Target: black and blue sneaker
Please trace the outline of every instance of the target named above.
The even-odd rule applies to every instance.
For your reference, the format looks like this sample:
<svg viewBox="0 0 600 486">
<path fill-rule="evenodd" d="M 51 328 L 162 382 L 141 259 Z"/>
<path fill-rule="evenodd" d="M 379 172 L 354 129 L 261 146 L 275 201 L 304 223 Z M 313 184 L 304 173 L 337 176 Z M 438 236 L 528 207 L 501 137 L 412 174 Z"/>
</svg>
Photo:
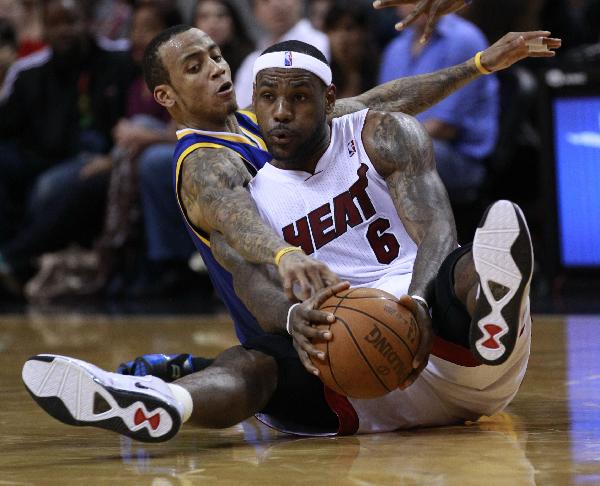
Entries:
<svg viewBox="0 0 600 486">
<path fill-rule="evenodd" d="M 163 354 L 146 354 L 124 363 L 120 364 L 116 372 L 123 375 L 144 376 L 150 375 L 157 377 L 167 382 L 172 382 L 182 377 L 201 370 L 205 368 L 211 364 L 213 360 L 199 357 L 194 357 L 190 354 L 175 354 L 171 355 Z"/>
</svg>

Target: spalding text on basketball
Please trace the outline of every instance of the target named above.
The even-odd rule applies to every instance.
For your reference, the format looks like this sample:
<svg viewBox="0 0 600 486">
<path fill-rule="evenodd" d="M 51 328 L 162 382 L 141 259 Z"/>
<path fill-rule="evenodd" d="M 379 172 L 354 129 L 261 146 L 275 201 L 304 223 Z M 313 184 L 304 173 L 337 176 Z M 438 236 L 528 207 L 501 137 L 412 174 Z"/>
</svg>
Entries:
<svg viewBox="0 0 600 486">
<path fill-rule="evenodd" d="M 364 337 L 365 341 L 372 345 L 387 361 L 401 382 L 405 378 L 404 373 L 404 366 L 400 358 L 390 345 L 377 326 L 374 326 L 372 330 Z"/>
</svg>

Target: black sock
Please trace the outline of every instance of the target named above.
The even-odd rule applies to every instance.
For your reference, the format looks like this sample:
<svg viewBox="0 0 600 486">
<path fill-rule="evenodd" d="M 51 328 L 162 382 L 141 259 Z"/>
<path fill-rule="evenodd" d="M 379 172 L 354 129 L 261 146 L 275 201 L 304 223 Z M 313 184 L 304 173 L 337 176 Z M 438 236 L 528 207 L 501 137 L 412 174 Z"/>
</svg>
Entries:
<svg viewBox="0 0 600 486">
<path fill-rule="evenodd" d="M 457 297 L 454 291 L 454 270 L 457 262 L 464 254 L 471 250 L 471 244 L 467 244 L 448 255 L 442 264 L 438 273 L 435 284 L 435 304 L 432 308 L 432 317 L 435 333 L 441 338 L 470 350 L 469 337 L 471 318 L 465 306 Z"/>
</svg>

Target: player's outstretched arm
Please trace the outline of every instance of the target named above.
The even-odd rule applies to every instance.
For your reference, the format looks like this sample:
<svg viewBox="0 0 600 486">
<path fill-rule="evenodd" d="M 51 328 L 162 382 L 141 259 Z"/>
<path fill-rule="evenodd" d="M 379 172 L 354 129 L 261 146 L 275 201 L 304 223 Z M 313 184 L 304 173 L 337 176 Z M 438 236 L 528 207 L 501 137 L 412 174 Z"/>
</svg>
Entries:
<svg viewBox="0 0 600 486">
<path fill-rule="evenodd" d="M 337 100 L 333 116 L 339 116 L 367 108 L 390 112 L 399 112 L 415 115 L 424 111 L 483 74 L 482 70 L 478 69 L 474 57 L 461 64 L 440 70 L 433 73 L 392 80 L 355 97 Z M 482 52 L 480 60 L 482 68 L 488 72 L 496 72 L 507 68 L 526 57 L 553 57 L 556 49 L 560 47 L 562 40 L 549 37 L 550 31 L 533 31 L 531 32 L 514 32 L 506 35 Z"/>
<path fill-rule="evenodd" d="M 422 43 L 430 37 L 436 20 L 441 16 L 458 11 L 470 4 L 472 0 L 421 0 L 417 2 L 416 0 L 376 0 L 372 3 L 374 8 L 379 9 L 389 7 L 394 7 L 405 4 L 416 4 L 412 12 L 400 22 L 396 24 L 396 30 L 402 30 L 411 24 L 422 15 L 427 16 L 427 22 L 422 39 Z"/>
<path fill-rule="evenodd" d="M 269 266 L 250 263 L 242 258 L 227 242 L 221 233 L 214 231 L 211 235 L 211 249 L 218 262 L 232 274 L 234 287 L 237 295 L 256 318 L 263 330 L 267 332 L 280 334 L 291 333 L 300 359 L 309 373 L 318 374 L 318 370 L 313 364 L 310 357 L 323 360 L 325 356 L 312 345 L 311 339 L 326 340 L 331 339 L 331 333 L 315 328 L 315 324 L 331 324 L 336 319 L 333 314 L 317 310 L 321 304 L 331 296 L 348 288 L 349 284 L 344 282 L 320 290 L 309 299 L 300 304 L 295 304 L 290 312 L 291 304 L 282 291 L 278 275 Z"/>
<path fill-rule="evenodd" d="M 377 171 L 385 180 L 390 194 L 403 225 L 418 247 L 408 294 L 421 297 L 430 302 L 435 278 L 445 257 L 457 247 L 455 223 L 446 190 L 436 170 L 432 142 L 423 127 L 413 118 L 408 115 L 370 112 L 367 117 L 362 137 L 365 148 Z M 413 363 L 415 370 L 414 379 L 426 364 L 432 341 L 431 321 L 427 310 L 414 299 L 405 296 L 401 301 L 414 315 L 421 328 L 423 338 Z"/>
<path fill-rule="evenodd" d="M 291 246 L 281 238 L 262 220 L 246 186 L 250 180 L 250 176 L 237 155 L 228 149 L 195 150 L 184 159 L 182 172 L 181 199 L 188 218 L 194 225 L 208 233 L 215 231 L 221 232 L 229 244 L 245 259 L 254 263 L 277 264 L 287 296 L 290 300 L 294 300 L 293 287 L 294 282 L 299 282 L 302 294 L 310 295 L 311 289 L 316 290 L 337 282 L 338 278 L 326 265 L 311 258 L 300 251 L 293 251 L 282 254 L 281 250 Z M 276 260 L 278 254 L 282 256 Z"/>
<path fill-rule="evenodd" d="M 256 319 L 264 331 L 271 333 L 286 333 L 285 325 L 288 309 L 292 305 L 282 290 L 280 278 L 277 271 L 270 265 L 252 263 L 246 260 L 228 244 L 224 236 L 219 231 L 213 231 L 210 236 L 211 251 L 216 260 L 232 275 L 233 284 L 236 294 Z"/>
</svg>

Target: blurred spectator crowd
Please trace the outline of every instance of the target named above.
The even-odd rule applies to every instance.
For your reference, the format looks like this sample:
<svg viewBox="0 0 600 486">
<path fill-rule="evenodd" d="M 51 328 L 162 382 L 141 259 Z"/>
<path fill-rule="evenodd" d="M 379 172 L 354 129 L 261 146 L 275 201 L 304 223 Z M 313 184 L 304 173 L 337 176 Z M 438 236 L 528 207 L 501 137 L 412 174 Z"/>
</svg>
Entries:
<svg viewBox="0 0 600 486">
<path fill-rule="evenodd" d="M 508 32 L 545 28 L 564 41 L 558 57 L 550 62 L 600 63 L 599 49 L 584 49 L 600 42 L 600 0 L 475 0 L 469 8 L 441 19 L 427 44 L 419 44 L 422 22 L 398 34 L 393 27 L 407 12 L 406 8 L 374 10 L 369 0 L 0 0 L 0 301 L 24 297 L 33 300 L 49 300 L 90 295 L 131 298 L 161 297 L 208 288 L 182 221 L 172 188 L 171 161 L 176 131 L 166 112 L 156 103 L 142 80 L 141 63 L 145 47 L 156 34 L 173 24 L 190 23 L 205 31 L 216 41 L 230 65 L 240 107 L 250 104 L 252 91 L 252 65 L 258 54 L 273 42 L 289 39 L 300 39 L 319 47 L 331 62 L 339 97 L 353 96 L 390 79 L 432 71 L 463 62 Z M 460 240 L 467 241 L 481 210 L 490 199 L 509 197 L 535 212 L 543 170 L 535 109 L 537 73 L 549 66 L 547 61 L 526 61 L 499 75 L 484 76 L 418 117 L 434 140 L 437 163 L 457 214 Z"/>
</svg>

